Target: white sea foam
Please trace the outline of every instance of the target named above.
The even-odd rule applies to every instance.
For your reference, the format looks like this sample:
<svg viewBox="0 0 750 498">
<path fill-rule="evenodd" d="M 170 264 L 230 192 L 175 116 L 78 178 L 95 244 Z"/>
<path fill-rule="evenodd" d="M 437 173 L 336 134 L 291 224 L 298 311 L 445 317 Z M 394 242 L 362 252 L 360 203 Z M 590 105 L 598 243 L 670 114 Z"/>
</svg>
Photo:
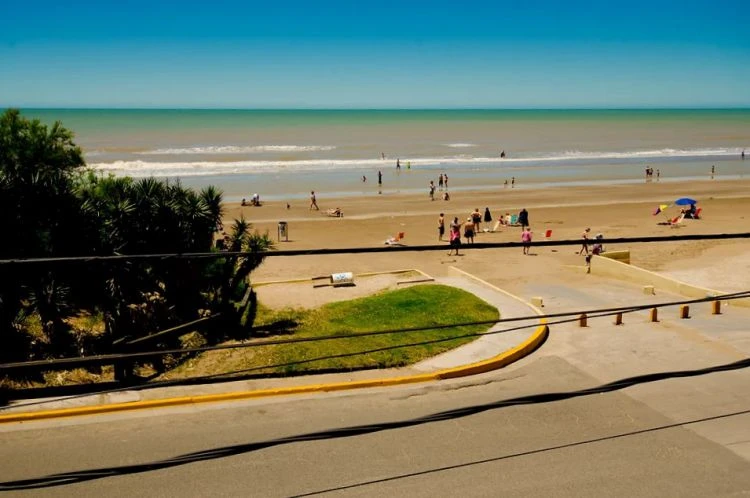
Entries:
<svg viewBox="0 0 750 498">
<path fill-rule="evenodd" d="M 120 160 L 112 162 L 90 164 L 93 168 L 106 172 L 137 177 L 150 176 L 203 176 L 266 173 L 289 173 L 311 171 L 354 170 L 361 169 L 382 168 L 384 163 L 379 159 L 330 159 L 276 160 L 208 161 L 182 161 L 166 162 L 135 160 Z M 598 161 L 616 160 L 634 162 L 650 159 L 657 160 L 669 160 L 673 158 L 688 158 L 723 157 L 738 156 L 743 148 L 714 148 L 710 149 L 667 149 L 621 152 L 592 152 L 570 151 L 545 155 L 536 155 L 525 157 L 510 157 L 503 159 L 496 157 L 475 157 L 466 154 L 442 157 L 409 158 L 410 163 L 414 166 L 473 165 L 485 165 L 491 167 L 508 167 L 519 166 L 532 167 L 556 164 L 594 163 Z"/>
<path fill-rule="evenodd" d="M 477 144 L 467 143 L 449 143 L 447 144 L 443 144 L 444 146 L 452 148 L 466 148 L 475 147 L 476 145 Z"/>
<path fill-rule="evenodd" d="M 247 154 L 269 152 L 297 152 L 328 151 L 333 150 L 337 147 L 330 145 L 259 145 L 249 146 L 227 145 L 214 145 L 210 146 L 198 146 L 182 148 L 163 148 L 138 152 L 139 155 L 194 155 L 203 154 L 207 155 L 214 154 Z"/>
</svg>

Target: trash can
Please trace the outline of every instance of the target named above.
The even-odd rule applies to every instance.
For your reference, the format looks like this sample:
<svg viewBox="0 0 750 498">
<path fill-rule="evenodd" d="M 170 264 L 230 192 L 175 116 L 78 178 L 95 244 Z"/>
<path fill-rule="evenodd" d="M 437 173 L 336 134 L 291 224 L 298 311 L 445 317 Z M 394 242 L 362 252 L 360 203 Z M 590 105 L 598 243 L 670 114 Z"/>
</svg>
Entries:
<svg viewBox="0 0 750 498">
<path fill-rule="evenodd" d="M 284 238 L 284 241 L 288 241 L 288 223 L 284 221 L 280 221 L 278 224 L 277 235 L 278 233 L 278 240 L 280 241 Z"/>
<path fill-rule="evenodd" d="M 354 285 L 354 277 L 352 272 L 344 272 L 338 273 L 331 274 L 330 281 L 331 279 L 331 283 L 334 287 L 339 286 L 349 286 Z"/>
</svg>

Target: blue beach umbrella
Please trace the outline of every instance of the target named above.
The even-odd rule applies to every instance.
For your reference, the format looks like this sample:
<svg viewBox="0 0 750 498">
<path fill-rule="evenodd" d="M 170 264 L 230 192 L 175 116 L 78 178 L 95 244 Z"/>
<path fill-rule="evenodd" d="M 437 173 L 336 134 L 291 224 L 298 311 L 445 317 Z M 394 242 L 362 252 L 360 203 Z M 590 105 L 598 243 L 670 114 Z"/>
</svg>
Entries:
<svg viewBox="0 0 750 498">
<path fill-rule="evenodd" d="M 685 197 L 677 199 L 674 203 L 676 205 L 681 205 L 679 206 L 686 205 L 697 204 L 697 201 L 693 199 Z"/>
</svg>

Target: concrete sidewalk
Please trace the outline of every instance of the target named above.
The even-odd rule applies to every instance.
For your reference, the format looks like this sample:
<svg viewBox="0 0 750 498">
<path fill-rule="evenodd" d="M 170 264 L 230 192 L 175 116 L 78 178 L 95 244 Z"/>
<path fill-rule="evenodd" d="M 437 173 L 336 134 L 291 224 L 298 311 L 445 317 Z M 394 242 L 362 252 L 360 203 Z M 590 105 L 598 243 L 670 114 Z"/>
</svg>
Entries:
<svg viewBox="0 0 750 498">
<path fill-rule="evenodd" d="M 521 368 L 529 362 L 541 361 L 548 357 L 562 358 L 581 371 L 603 384 L 636 375 L 670 371 L 675 372 L 714 367 L 750 358 L 750 309 L 724 304 L 721 315 L 712 315 L 710 302 L 690 305 L 690 319 L 680 319 L 677 307 L 659 309 L 659 322 L 651 323 L 646 310 L 624 315 L 624 326 L 614 326 L 610 317 L 588 319 L 588 327 L 582 328 L 576 323 L 551 325 L 551 333 L 545 345 L 530 358 L 523 360 L 511 368 Z M 719 410 L 726 412 L 740 412 L 750 409 L 750 369 L 738 369 L 720 374 L 672 379 L 658 383 L 648 383 L 628 388 L 625 393 L 672 420 L 686 420 L 712 416 Z M 637 285 L 586 276 L 572 289 L 564 286 L 531 284 L 520 293 L 530 295 L 545 293 L 545 311 L 552 313 L 570 310 L 641 303 L 677 301 L 685 297 L 660 292 L 655 295 L 644 295 Z M 688 426 L 689 430 L 721 445 L 750 461 L 750 424 L 746 416 Z"/>
<path fill-rule="evenodd" d="M 318 391 L 326 391 L 325 386 L 342 383 L 418 376 L 488 360 L 519 346 L 530 338 L 539 327 L 539 319 L 535 319 L 494 325 L 489 332 L 515 329 L 510 331 L 483 336 L 470 343 L 408 367 L 292 377 L 230 381 L 210 384 L 178 385 L 159 387 L 148 387 L 65 397 L 15 401 L 10 406 L 0 409 L 0 415 L 76 408 L 177 398 L 291 388 L 312 385 L 322 386 Z M 490 285 L 461 274 L 459 269 L 456 276 L 437 278 L 436 283 L 452 286 L 474 294 L 498 309 L 502 318 L 511 318 L 536 315 L 539 311 L 517 298 Z"/>
</svg>

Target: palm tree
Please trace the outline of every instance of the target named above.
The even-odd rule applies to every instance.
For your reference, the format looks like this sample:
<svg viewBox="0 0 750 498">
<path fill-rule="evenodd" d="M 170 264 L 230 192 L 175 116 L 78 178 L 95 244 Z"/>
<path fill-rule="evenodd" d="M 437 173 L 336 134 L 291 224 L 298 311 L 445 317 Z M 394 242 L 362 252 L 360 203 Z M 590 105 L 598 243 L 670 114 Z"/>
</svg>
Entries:
<svg viewBox="0 0 750 498">
<path fill-rule="evenodd" d="M 0 115 L 0 232 L 14 236 L 0 247 L 0 257 L 37 257 L 69 254 L 75 250 L 77 241 L 69 232 L 78 211 L 78 203 L 73 190 L 73 179 L 75 171 L 84 165 L 81 150 L 73 142 L 73 134 L 58 122 L 49 127 L 38 121 L 24 119 L 18 110 L 11 109 Z M 13 274 L 13 278 L 0 278 L 0 338 L 4 341 L 18 334 L 18 318 L 31 303 L 36 303 L 43 323 L 52 325 L 45 331 L 58 337 L 69 309 L 64 303 L 62 289 L 66 287 L 56 276 L 57 270 L 49 270 L 44 279 L 35 281 L 33 273 L 10 270 L 4 272 Z M 26 352 L 10 351 L 7 356 L 24 356 Z"/>
<path fill-rule="evenodd" d="M 273 244 L 267 233 L 261 235 L 258 231 L 251 232 L 252 225 L 242 217 L 234 221 L 231 231 L 228 248 L 228 252 L 248 252 L 248 256 L 229 256 L 224 259 L 219 274 L 219 282 L 214 297 L 214 309 L 224 315 L 224 323 L 229 331 L 240 332 L 251 328 L 255 310 L 255 302 L 252 289 L 248 288 L 249 299 L 243 300 L 238 294 L 248 283 L 248 278 L 251 272 L 261 264 L 265 257 L 265 253 L 273 248 Z M 244 307 L 237 306 L 244 301 Z"/>
</svg>

